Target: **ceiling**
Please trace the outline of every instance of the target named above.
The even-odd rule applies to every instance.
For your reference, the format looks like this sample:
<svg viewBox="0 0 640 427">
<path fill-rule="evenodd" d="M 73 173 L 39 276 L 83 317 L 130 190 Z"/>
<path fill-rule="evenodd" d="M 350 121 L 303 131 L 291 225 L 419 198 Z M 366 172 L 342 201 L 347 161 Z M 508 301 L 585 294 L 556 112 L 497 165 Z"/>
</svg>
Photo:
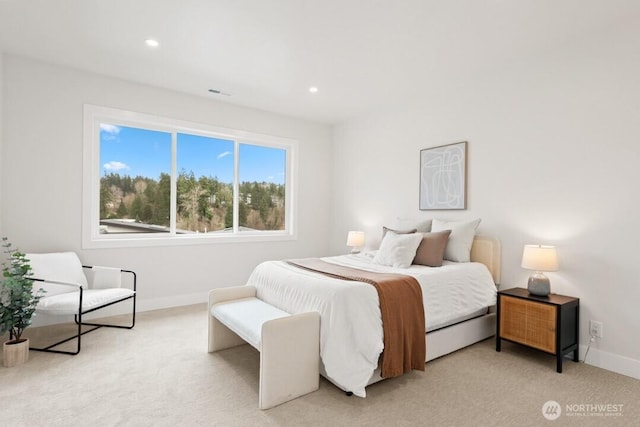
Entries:
<svg viewBox="0 0 640 427">
<path fill-rule="evenodd" d="M 446 92 L 496 70 L 503 64 L 539 54 L 569 40 L 579 39 L 615 25 L 622 20 L 638 19 L 640 2 L 634 0 L 235 0 L 0 0 L 0 48 L 5 52 L 241 105 L 325 123 L 335 123 L 375 111 L 391 108 Z M 144 42 L 148 38 L 159 40 L 160 47 L 148 48 Z M 216 89 L 231 95 L 211 94 L 207 89 Z M 316 85 L 319 90 L 314 95 L 307 90 Z"/>
</svg>

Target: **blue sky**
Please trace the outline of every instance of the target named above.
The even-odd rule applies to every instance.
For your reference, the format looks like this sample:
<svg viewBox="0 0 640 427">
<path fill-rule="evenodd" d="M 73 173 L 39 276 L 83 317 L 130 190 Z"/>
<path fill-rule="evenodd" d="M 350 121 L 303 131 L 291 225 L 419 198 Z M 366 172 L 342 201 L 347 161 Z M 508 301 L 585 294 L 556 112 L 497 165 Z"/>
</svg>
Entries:
<svg viewBox="0 0 640 427">
<path fill-rule="evenodd" d="M 171 134 L 169 133 L 129 127 L 101 124 L 100 141 L 100 153 L 101 175 L 118 172 L 120 175 L 141 176 L 158 179 L 161 172 L 170 173 L 171 163 Z M 217 177 L 219 181 L 229 183 L 233 182 L 234 148 L 234 141 L 178 133 L 178 147 L 177 166 L 178 170 L 194 171 L 195 176 Z M 278 184 L 284 184 L 286 150 L 246 144 L 240 144 L 240 181 L 272 182 Z"/>
</svg>

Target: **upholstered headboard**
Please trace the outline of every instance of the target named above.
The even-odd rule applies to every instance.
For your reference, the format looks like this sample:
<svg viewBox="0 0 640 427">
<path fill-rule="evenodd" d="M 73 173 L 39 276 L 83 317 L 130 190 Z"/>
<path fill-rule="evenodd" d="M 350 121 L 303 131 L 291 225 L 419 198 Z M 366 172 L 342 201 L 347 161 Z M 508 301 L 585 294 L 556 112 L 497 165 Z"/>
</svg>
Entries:
<svg viewBox="0 0 640 427">
<path fill-rule="evenodd" d="M 493 277 L 494 282 L 496 285 L 500 284 L 501 274 L 501 246 L 500 241 L 496 238 L 480 235 L 476 235 L 472 245 L 470 257 L 472 262 L 479 262 L 485 264 Z"/>
</svg>

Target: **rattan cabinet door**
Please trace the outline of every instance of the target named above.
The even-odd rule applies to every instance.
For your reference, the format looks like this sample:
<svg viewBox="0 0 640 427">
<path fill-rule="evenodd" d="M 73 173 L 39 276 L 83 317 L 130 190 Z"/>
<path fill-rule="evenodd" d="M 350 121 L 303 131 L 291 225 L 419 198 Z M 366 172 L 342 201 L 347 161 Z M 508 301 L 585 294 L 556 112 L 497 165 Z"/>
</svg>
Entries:
<svg viewBox="0 0 640 427">
<path fill-rule="evenodd" d="M 526 336 L 526 345 L 555 354 L 556 352 L 556 315 L 557 311 L 555 306 L 528 301 L 525 301 L 527 313 Z"/>
<path fill-rule="evenodd" d="M 556 306 L 545 304 L 502 295 L 501 296 L 500 337 L 548 352 L 556 354 Z"/>
<path fill-rule="evenodd" d="M 526 301 L 516 298 L 509 297 L 501 295 L 500 337 L 503 338 L 524 344 L 526 343 Z"/>
</svg>

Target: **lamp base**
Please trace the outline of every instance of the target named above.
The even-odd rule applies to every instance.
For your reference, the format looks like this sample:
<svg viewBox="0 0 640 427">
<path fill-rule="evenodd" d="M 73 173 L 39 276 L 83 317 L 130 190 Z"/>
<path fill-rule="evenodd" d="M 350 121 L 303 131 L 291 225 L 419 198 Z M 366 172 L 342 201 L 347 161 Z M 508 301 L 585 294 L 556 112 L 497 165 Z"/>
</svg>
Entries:
<svg viewBox="0 0 640 427">
<path fill-rule="evenodd" d="M 529 277 L 528 282 L 528 288 L 529 294 L 539 296 L 548 296 L 550 293 L 550 282 L 548 278 L 543 274 L 539 272 Z"/>
</svg>

